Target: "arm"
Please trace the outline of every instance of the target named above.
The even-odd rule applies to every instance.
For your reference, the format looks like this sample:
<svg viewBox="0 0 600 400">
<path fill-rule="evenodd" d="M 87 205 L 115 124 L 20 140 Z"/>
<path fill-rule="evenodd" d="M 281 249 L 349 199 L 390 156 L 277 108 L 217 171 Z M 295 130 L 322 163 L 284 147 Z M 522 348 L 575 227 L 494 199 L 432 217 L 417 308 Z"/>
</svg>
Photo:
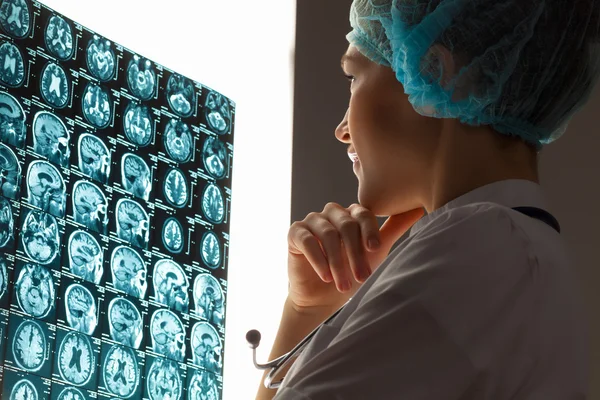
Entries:
<svg viewBox="0 0 600 400">
<path fill-rule="evenodd" d="M 281 321 L 269 358 L 271 360 L 288 352 L 295 346 L 308 334 L 336 310 L 328 308 L 314 309 L 310 311 L 303 311 L 295 307 L 288 298 L 285 300 Z M 264 380 L 270 369 L 265 371 L 261 380 L 257 394 L 256 400 L 271 400 L 276 394 L 277 389 L 267 389 L 264 385 Z M 279 374 L 274 377 L 274 382 L 279 381 L 288 371 L 294 361 L 292 360 Z"/>
</svg>

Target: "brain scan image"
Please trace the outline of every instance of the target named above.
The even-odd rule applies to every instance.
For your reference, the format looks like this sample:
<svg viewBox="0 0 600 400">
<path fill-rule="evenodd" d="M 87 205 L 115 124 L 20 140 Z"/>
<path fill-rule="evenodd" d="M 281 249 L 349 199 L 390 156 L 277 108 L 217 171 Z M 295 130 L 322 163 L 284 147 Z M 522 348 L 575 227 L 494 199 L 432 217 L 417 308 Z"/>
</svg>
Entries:
<svg viewBox="0 0 600 400">
<path fill-rule="evenodd" d="M 22 54 L 17 46 L 8 42 L 3 42 L 0 46 L 0 82 L 9 87 L 19 87 L 24 83 L 25 77 L 25 63 Z"/>
<path fill-rule="evenodd" d="M 194 100 L 195 93 L 193 84 L 189 79 L 177 74 L 172 74 L 167 83 L 166 94 L 169 105 L 175 113 L 182 117 L 188 117 L 193 113 L 193 109 L 195 105 L 195 98 Z"/>
<path fill-rule="evenodd" d="M 55 296 L 54 279 L 50 271 L 46 268 L 42 266 L 34 264 L 25 264 L 21 270 L 15 284 L 15 297 L 20 308 L 27 314 L 37 318 L 42 318 L 48 315 L 54 306 Z"/>
<path fill-rule="evenodd" d="M 108 318 L 110 335 L 112 339 L 119 343 L 132 348 L 139 349 L 143 336 L 143 323 L 141 314 L 133 303 L 126 299 L 122 298 L 115 298 L 109 303 L 108 310 Z"/>
<path fill-rule="evenodd" d="M 152 363 L 150 369 L 146 378 L 147 394 L 150 400 L 160 400 L 169 399 L 176 400 L 181 398 L 182 392 L 182 383 L 178 368 L 177 363 L 173 361 L 160 358 L 155 358 Z"/>
<path fill-rule="evenodd" d="M 201 243 L 201 257 L 203 262 L 209 267 L 214 269 L 219 267 L 221 260 L 220 242 L 217 236 L 214 232 L 208 232 L 204 234 Z"/>
<path fill-rule="evenodd" d="M 142 259 L 136 251 L 124 246 L 118 246 L 113 251 L 111 258 L 111 263 L 112 281 L 115 288 L 135 297 L 140 298 L 144 298 L 147 286 L 146 278 L 147 274 L 147 269 Z"/>
<path fill-rule="evenodd" d="M 170 308 L 183 313 L 188 313 L 189 295 L 188 297 L 189 283 L 182 266 L 171 260 L 165 259 L 157 262 L 154 267 L 153 276 L 153 283 L 156 301 L 169 307 Z"/>
<path fill-rule="evenodd" d="M 111 117 L 111 104 L 108 91 L 93 83 L 89 83 L 85 89 L 82 100 L 82 105 L 83 115 L 89 123 L 98 128 L 105 128 L 109 124 Z"/>
<path fill-rule="evenodd" d="M 0 299 L 4 299 L 7 297 L 8 279 L 8 269 L 7 260 L 2 256 L 0 256 Z M 0 345 L 1 343 L 3 346 L 1 334 L 0 336 Z M 0 334 L 3 333 L 0 328 Z"/>
<path fill-rule="evenodd" d="M 187 124 L 179 120 L 171 119 L 167 125 L 163 137 L 163 143 L 169 157 L 176 162 L 183 163 L 188 162 L 191 158 L 193 151 L 193 145 L 192 134 Z"/>
<path fill-rule="evenodd" d="M 113 77 L 115 72 L 116 58 L 111 46 L 111 42 L 96 35 L 88 43 L 86 54 L 86 58 L 88 69 L 92 75 L 102 81 L 108 81 Z"/>
<path fill-rule="evenodd" d="M 52 113 L 44 111 L 39 111 L 34 117 L 32 129 L 33 133 L 34 151 L 38 154 L 45 157 L 51 162 L 65 167 L 69 167 L 69 144 L 70 136 L 66 126 L 61 119 Z"/>
<path fill-rule="evenodd" d="M 59 373 L 64 380 L 75 386 L 81 386 L 87 384 L 95 371 L 96 361 L 90 339 L 85 334 L 71 331 L 65 335 L 60 345 L 57 355 L 56 354 Z"/>
<path fill-rule="evenodd" d="M 60 247 L 60 243 L 58 223 L 52 215 L 37 211 L 31 211 L 24 220 L 20 235 L 22 240 L 24 250 L 28 257 L 40 264 L 49 264 L 57 257 Z"/>
<path fill-rule="evenodd" d="M 15 97 L 7 93 L 0 92 L 0 141 L 19 148 L 23 148 L 26 136 L 25 113 L 22 107 Z M 0 70 L 0 76 L 2 73 Z"/>
<path fill-rule="evenodd" d="M 60 60 L 64 61 L 71 58 L 74 49 L 73 40 L 73 33 L 70 24 L 65 19 L 58 15 L 54 15 L 49 18 L 44 37 L 46 47 L 51 54 Z"/>
<path fill-rule="evenodd" d="M 4 198 L 0 197 L 0 249 L 10 243 L 14 236 L 14 220 L 13 215 L 12 208 L 8 200 Z"/>
<path fill-rule="evenodd" d="M 225 145 L 217 138 L 213 137 L 208 137 L 204 144 L 202 154 L 204 166 L 207 172 L 215 178 L 220 179 L 224 177 L 226 173 L 227 159 L 227 153 Z"/>
<path fill-rule="evenodd" d="M 142 248 L 147 248 L 149 236 L 150 221 L 147 213 L 137 202 L 127 199 L 120 199 L 117 203 L 116 209 L 117 231 L 117 236 L 121 239 L 126 241 L 135 246 Z"/>
<path fill-rule="evenodd" d="M 102 374 L 105 388 L 111 393 L 121 398 L 129 398 L 135 393 L 140 381 L 140 370 L 134 353 L 132 349 L 119 345 L 113 345 L 108 352 L 105 358 L 102 369 Z"/>
<path fill-rule="evenodd" d="M 152 315 L 150 323 L 150 330 L 152 341 L 153 351 L 159 354 L 179 362 L 183 362 L 185 355 L 185 333 L 184 326 L 176 314 L 166 309 L 159 309 Z"/>
<path fill-rule="evenodd" d="M 63 108 L 67 105 L 69 98 L 69 81 L 65 72 L 59 64 L 50 61 L 44 68 L 42 72 L 40 86 L 40 91 L 43 98 L 47 103 L 57 108 Z"/>
<path fill-rule="evenodd" d="M 206 370 L 220 375 L 222 368 L 221 354 L 222 346 L 216 330 L 207 322 L 198 322 L 193 326 L 190 339 L 193 353 L 193 363 L 198 366 L 203 368 Z"/>
<path fill-rule="evenodd" d="M 135 54 L 130 62 L 127 71 L 127 81 L 129 88 L 134 95 L 142 100 L 149 100 L 155 92 L 156 84 L 156 75 L 152 67 L 152 63 L 148 59 L 143 59 L 136 55 Z"/>
<path fill-rule="evenodd" d="M 215 375 L 203 370 L 196 370 L 193 375 L 188 388 L 188 400 L 220 400 L 216 379 Z"/>
<path fill-rule="evenodd" d="M 66 192 L 65 184 L 57 168 L 45 161 L 33 161 L 28 168 L 27 174 L 28 202 L 44 211 L 60 218 L 64 217 L 65 208 Z"/>
<path fill-rule="evenodd" d="M 175 207 L 179 208 L 183 207 L 187 204 L 190 194 L 190 189 L 186 178 L 183 172 L 179 169 L 175 168 L 171 168 L 166 174 L 163 183 L 163 192 L 168 203 Z"/>
<path fill-rule="evenodd" d="M 199 317 L 203 318 L 216 325 L 222 324 L 224 317 L 224 295 L 220 285 L 216 279 L 209 274 L 199 274 L 194 281 L 193 293 L 195 306 L 195 312 Z"/>
<path fill-rule="evenodd" d="M 206 187 L 202 196 L 202 210 L 204 214 L 210 222 L 215 223 L 222 223 L 224 216 L 224 202 L 223 197 L 220 190 L 216 185 L 211 183 Z"/>
<path fill-rule="evenodd" d="M 0 195 L 15 200 L 18 198 L 21 176 L 21 167 L 15 154 L 12 149 L 0 142 Z"/>
<path fill-rule="evenodd" d="M 73 187 L 72 199 L 74 216 L 75 221 L 96 232 L 106 234 L 108 220 L 107 216 L 108 204 L 108 200 L 100 188 L 93 183 L 79 180 L 75 183 Z"/>
<path fill-rule="evenodd" d="M 85 280 L 99 285 L 103 274 L 103 253 L 99 243 L 91 234 L 81 230 L 76 230 L 70 235 L 68 244 L 69 264 L 70 271 L 75 275 Z"/>
<path fill-rule="evenodd" d="M 132 153 L 126 153 L 121 160 L 121 182 L 124 189 L 136 197 L 148 201 L 152 187 L 151 171 L 144 159 Z"/>
<path fill-rule="evenodd" d="M 181 224 L 178 220 L 173 217 L 168 217 L 163 226 L 162 235 L 162 240 L 163 244 L 168 251 L 175 254 L 179 253 L 183 250 L 184 242 L 184 237 L 183 228 Z"/>
<path fill-rule="evenodd" d="M 207 123 L 212 130 L 219 134 L 225 134 L 229 132 L 231 121 L 231 113 L 229 103 L 227 99 L 219 93 L 215 92 L 210 92 L 207 97 L 205 104 L 205 112 Z"/>
<path fill-rule="evenodd" d="M 24 0 L 4 0 L 0 8 L 0 23 L 6 32 L 7 32 L 14 37 L 19 38 L 23 38 L 28 34 L 30 27 L 30 11 L 26 1 Z"/>
<path fill-rule="evenodd" d="M 131 142 L 139 146 L 146 146 L 152 142 L 154 130 L 153 120 L 148 107 L 143 105 L 134 103 L 132 102 L 127 106 L 123 120 L 123 125 L 126 136 Z"/>
<path fill-rule="evenodd" d="M 41 369 L 46 359 L 46 351 L 47 343 L 45 334 L 42 328 L 38 322 L 31 320 L 23 320 L 17 328 L 14 336 L 12 339 L 12 349 L 15 360 L 19 368 L 29 372 L 35 372 Z"/>
<path fill-rule="evenodd" d="M 65 387 L 60 393 L 58 396 L 57 400 L 86 400 L 86 398 L 84 394 L 78 389 L 74 387 Z"/>
<path fill-rule="evenodd" d="M 74 329 L 78 331 L 89 335 L 93 334 L 98 322 L 97 317 L 97 309 L 95 299 L 91 292 L 84 286 L 77 284 L 72 284 L 66 289 L 64 301 L 65 306 L 67 323 Z"/>
<path fill-rule="evenodd" d="M 10 400 L 38 400 L 39 396 L 36 388 L 34 384 L 30 381 L 26 379 L 22 379 L 16 383 L 13 388 L 10 395 Z"/>
<path fill-rule="evenodd" d="M 110 175 L 111 153 L 101 139 L 89 133 L 84 133 L 79 137 L 78 144 L 78 149 L 79 155 L 78 166 L 82 173 L 90 178 L 105 184 L 107 184 Z"/>
</svg>

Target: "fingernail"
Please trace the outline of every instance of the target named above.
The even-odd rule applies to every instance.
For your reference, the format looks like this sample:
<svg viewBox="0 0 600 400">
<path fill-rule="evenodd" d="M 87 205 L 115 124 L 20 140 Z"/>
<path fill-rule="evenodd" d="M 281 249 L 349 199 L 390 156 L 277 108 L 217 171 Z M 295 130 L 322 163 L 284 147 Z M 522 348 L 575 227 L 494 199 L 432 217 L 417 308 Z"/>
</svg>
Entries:
<svg viewBox="0 0 600 400">
<path fill-rule="evenodd" d="M 379 242 L 376 238 L 370 238 L 368 241 L 369 248 L 373 250 L 377 249 L 380 243 Z"/>
<path fill-rule="evenodd" d="M 343 292 L 347 291 L 351 289 L 351 282 L 348 280 L 344 280 L 340 282 L 340 288 Z"/>
</svg>

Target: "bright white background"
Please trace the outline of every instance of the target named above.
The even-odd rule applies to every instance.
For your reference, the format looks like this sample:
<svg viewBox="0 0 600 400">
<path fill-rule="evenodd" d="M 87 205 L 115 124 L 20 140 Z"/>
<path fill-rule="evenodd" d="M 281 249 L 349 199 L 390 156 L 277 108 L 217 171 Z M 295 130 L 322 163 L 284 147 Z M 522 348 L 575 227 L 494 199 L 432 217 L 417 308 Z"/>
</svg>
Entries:
<svg viewBox="0 0 600 400">
<path fill-rule="evenodd" d="M 287 294 L 287 234 L 290 216 L 292 125 L 293 51 L 295 31 L 295 0 L 220 0 L 170 0 L 166 1 L 116 0 L 91 1 L 73 0 L 42 0 L 43 3 L 69 18 L 126 47 L 139 54 L 219 91 L 234 100 L 237 106 L 232 193 L 231 243 L 224 370 L 224 400 L 253 399 L 263 372 L 254 369 L 251 359 L 251 351 L 245 341 L 245 331 L 254 328 L 261 330 L 263 340 L 258 350 L 259 362 L 266 361 L 279 323 L 283 302 Z"/>
</svg>

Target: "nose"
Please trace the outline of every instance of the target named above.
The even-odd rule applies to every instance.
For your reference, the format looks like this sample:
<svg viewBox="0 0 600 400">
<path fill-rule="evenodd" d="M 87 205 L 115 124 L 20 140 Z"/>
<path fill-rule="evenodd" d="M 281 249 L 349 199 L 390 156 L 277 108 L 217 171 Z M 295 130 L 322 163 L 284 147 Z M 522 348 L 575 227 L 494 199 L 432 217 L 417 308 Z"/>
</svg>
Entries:
<svg viewBox="0 0 600 400">
<path fill-rule="evenodd" d="M 335 130 L 335 135 L 337 139 L 341 142 L 346 144 L 350 144 L 350 137 L 348 129 L 348 119 L 349 109 L 347 109 L 343 119 L 340 123 Z"/>
</svg>

